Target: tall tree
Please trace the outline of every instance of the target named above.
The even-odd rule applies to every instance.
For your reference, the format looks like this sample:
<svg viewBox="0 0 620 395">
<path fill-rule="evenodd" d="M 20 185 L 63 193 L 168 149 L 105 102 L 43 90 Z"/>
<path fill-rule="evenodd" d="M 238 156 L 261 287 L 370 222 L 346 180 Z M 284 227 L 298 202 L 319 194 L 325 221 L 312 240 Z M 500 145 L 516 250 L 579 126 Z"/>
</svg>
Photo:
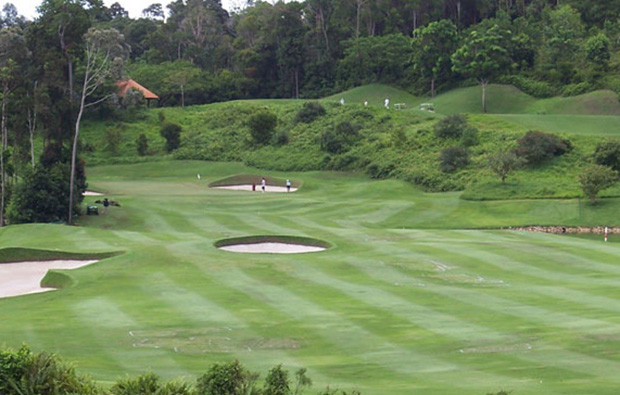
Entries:
<svg viewBox="0 0 620 395">
<path fill-rule="evenodd" d="M 1 91 L 0 112 L 0 127 L 1 131 L 0 152 L 0 186 L 1 190 L 0 203 L 0 228 L 4 223 L 4 216 L 7 182 L 7 173 L 5 167 L 5 160 L 8 143 L 7 109 L 12 93 L 20 85 L 21 71 L 28 68 L 24 61 L 28 56 L 24 37 L 20 28 L 5 28 L 0 31 L 0 87 Z"/>
<path fill-rule="evenodd" d="M 474 78 L 480 83 L 482 90 L 482 104 L 483 112 L 487 113 L 486 91 L 489 81 L 508 69 L 511 63 L 510 55 L 507 49 L 509 33 L 500 28 L 500 26 L 493 21 L 488 20 L 474 27 L 474 29 L 465 35 L 464 44 L 452 55 L 451 59 L 453 64 L 452 70 L 467 77 Z"/>
<path fill-rule="evenodd" d="M 78 141 L 82 117 L 86 108 L 93 106 L 106 100 L 108 96 L 100 97 L 93 101 L 88 101 L 95 96 L 98 89 L 111 77 L 120 77 L 124 60 L 128 55 L 128 49 L 124 44 L 124 37 L 115 29 L 101 29 L 90 28 L 84 38 L 85 46 L 84 75 L 81 90 L 78 113 L 76 118 L 72 149 L 70 177 L 68 224 L 72 223 L 74 199 L 74 191 Z"/>
<path fill-rule="evenodd" d="M 435 97 L 435 81 L 442 76 L 448 76 L 451 70 L 452 63 L 450 57 L 457 47 L 458 41 L 458 33 L 455 25 L 450 21 L 445 19 L 440 21 L 431 23 L 414 31 L 413 45 L 414 59 L 413 57 L 414 68 L 425 78 L 430 79 L 431 87 L 431 97 Z"/>
</svg>

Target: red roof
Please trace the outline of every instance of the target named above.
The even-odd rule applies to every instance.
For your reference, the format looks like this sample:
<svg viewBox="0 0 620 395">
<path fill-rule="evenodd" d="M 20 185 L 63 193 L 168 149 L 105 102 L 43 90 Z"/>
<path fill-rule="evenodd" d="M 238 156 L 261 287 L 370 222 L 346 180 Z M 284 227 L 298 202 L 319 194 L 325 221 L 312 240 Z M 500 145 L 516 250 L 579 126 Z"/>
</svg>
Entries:
<svg viewBox="0 0 620 395">
<path fill-rule="evenodd" d="M 131 89 L 135 89 L 142 92 L 145 99 L 160 99 L 156 94 L 139 84 L 135 81 L 131 79 L 124 81 L 118 81 L 116 84 L 119 89 L 118 95 L 123 96 Z"/>
</svg>

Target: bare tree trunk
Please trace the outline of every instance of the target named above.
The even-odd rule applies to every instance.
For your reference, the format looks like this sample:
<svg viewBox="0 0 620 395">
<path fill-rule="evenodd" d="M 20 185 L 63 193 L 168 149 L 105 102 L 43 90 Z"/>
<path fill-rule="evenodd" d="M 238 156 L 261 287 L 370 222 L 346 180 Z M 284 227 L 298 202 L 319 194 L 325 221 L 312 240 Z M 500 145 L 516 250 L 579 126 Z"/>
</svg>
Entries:
<svg viewBox="0 0 620 395">
<path fill-rule="evenodd" d="M 297 67 L 295 70 L 295 98 L 298 99 L 299 99 L 299 73 Z"/>
<path fill-rule="evenodd" d="M 34 85 L 33 96 L 33 102 L 32 109 L 28 109 L 27 120 L 28 127 L 29 131 L 30 144 L 31 164 L 33 169 L 35 166 L 34 141 L 34 136 L 36 129 L 37 114 L 37 110 L 36 93 L 38 85 L 38 81 L 35 81 Z"/>
<path fill-rule="evenodd" d="M 184 85 L 182 84 L 180 85 L 181 93 L 181 101 L 182 107 L 183 109 L 185 104 L 184 95 Z"/>
<path fill-rule="evenodd" d="M 482 88 L 482 99 L 483 113 L 487 113 L 486 94 L 486 90 L 488 83 L 488 79 L 482 79 L 480 81 Z"/>
<path fill-rule="evenodd" d="M 80 102 L 80 107 L 76 121 L 75 126 L 75 132 L 73 141 L 71 162 L 70 179 L 69 203 L 69 207 L 68 220 L 67 222 L 70 226 L 72 223 L 73 212 L 74 204 L 74 197 L 75 175 L 76 170 L 77 148 L 80 126 L 81 119 L 85 108 L 86 90 L 88 77 L 88 73 L 87 71 L 83 89 Z"/>
<path fill-rule="evenodd" d="M 433 77 L 431 77 L 431 97 L 434 98 L 435 98 L 435 78 Z"/>
<path fill-rule="evenodd" d="M 58 35 L 60 42 L 61 48 L 64 54 L 67 61 L 69 90 L 70 101 L 73 102 L 74 98 L 74 92 L 73 69 L 73 65 L 71 57 L 68 51 L 68 48 L 65 42 L 64 38 L 66 26 L 61 22 L 58 27 Z"/>
<path fill-rule="evenodd" d="M 6 148 L 7 137 L 6 120 L 6 99 L 8 94 L 8 90 L 5 85 L 3 90 L 3 94 L 1 108 L 1 116 L 0 127 L 2 131 L 0 155 L 0 170 L 1 182 L 0 187 L 1 187 L 0 210 L 0 227 L 3 227 L 4 223 L 4 211 L 6 191 L 6 177 L 4 165 L 4 155 Z"/>
</svg>

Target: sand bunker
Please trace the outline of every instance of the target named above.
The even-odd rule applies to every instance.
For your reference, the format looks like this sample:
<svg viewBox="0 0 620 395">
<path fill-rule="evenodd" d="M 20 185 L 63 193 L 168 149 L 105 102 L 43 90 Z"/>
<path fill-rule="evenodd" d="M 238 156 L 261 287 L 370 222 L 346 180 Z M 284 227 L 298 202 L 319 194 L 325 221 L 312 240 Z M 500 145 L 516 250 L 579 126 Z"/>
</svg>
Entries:
<svg viewBox="0 0 620 395">
<path fill-rule="evenodd" d="M 244 253 L 266 253 L 289 254 L 316 252 L 325 250 L 326 248 L 314 246 L 273 242 L 266 242 L 262 243 L 240 244 L 229 245 L 220 247 L 220 249 L 228 251 Z"/>
<path fill-rule="evenodd" d="M 54 261 L 48 261 L 26 262 L 0 264 L 0 298 L 50 291 L 56 288 L 44 288 L 39 285 L 49 269 L 73 269 L 88 265 L 98 261 L 96 260 L 88 260 L 84 261 L 70 260 L 58 260 Z"/>
<path fill-rule="evenodd" d="M 243 185 L 233 185 L 223 186 L 211 187 L 217 189 L 238 190 L 245 191 L 252 191 L 252 184 L 245 184 Z M 267 185 L 265 191 L 266 192 L 277 192 L 282 193 L 282 192 L 286 193 L 287 191 L 286 186 L 273 186 Z M 255 192 L 261 193 L 261 186 L 256 184 L 256 188 Z M 293 192 L 297 191 L 297 188 L 291 187 L 289 192 Z"/>
<path fill-rule="evenodd" d="M 105 194 L 101 193 L 92 191 L 85 191 L 83 194 L 83 196 L 102 196 Z"/>
</svg>

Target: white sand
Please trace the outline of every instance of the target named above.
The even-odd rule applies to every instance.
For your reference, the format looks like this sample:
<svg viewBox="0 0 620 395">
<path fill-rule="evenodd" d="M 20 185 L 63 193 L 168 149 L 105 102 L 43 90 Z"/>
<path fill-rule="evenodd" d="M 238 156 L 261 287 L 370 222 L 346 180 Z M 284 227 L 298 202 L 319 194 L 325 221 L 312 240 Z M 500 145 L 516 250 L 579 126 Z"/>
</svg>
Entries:
<svg viewBox="0 0 620 395">
<path fill-rule="evenodd" d="M 245 191 L 252 191 L 252 184 L 242 185 L 234 185 L 224 186 L 212 187 L 215 189 L 240 190 Z M 265 191 L 266 192 L 277 192 L 281 193 L 282 192 L 286 193 L 287 191 L 286 186 L 273 186 L 267 185 Z M 261 186 L 257 183 L 255 192 L 261 193 Z M 297 191 L 297 188 L 291 187 L 289 192 L 293 192 Z"/>
<path fill-rule="evenodd" d="M 264 243 L 244 244 L 239 244 L 220 247 L 220 249 L 228 251 L 244 253 L 267 253 L 290 254 L 322 251 L 326 249 L 322 247 L 309 246 L 293 244 L 269 242 Z"/>
<path fill-rule="evenodd" d="M 26 262 L 0 264 L 0 298 L 50 291 L 56 288 L 42 288 L 39 284 L 49 269 L 73 269 L 88 265 L 98 261 L 96 260 L 79 261 L 73 260 L 59 260 L 55 261 L 48 261 Z"/>
<path fill-rule="evenodd" d="M 105 194 L 101 193 L 92 191 L 85 191 L 83 194 L 83 196 L 102 196 Z"/>
</svg>

